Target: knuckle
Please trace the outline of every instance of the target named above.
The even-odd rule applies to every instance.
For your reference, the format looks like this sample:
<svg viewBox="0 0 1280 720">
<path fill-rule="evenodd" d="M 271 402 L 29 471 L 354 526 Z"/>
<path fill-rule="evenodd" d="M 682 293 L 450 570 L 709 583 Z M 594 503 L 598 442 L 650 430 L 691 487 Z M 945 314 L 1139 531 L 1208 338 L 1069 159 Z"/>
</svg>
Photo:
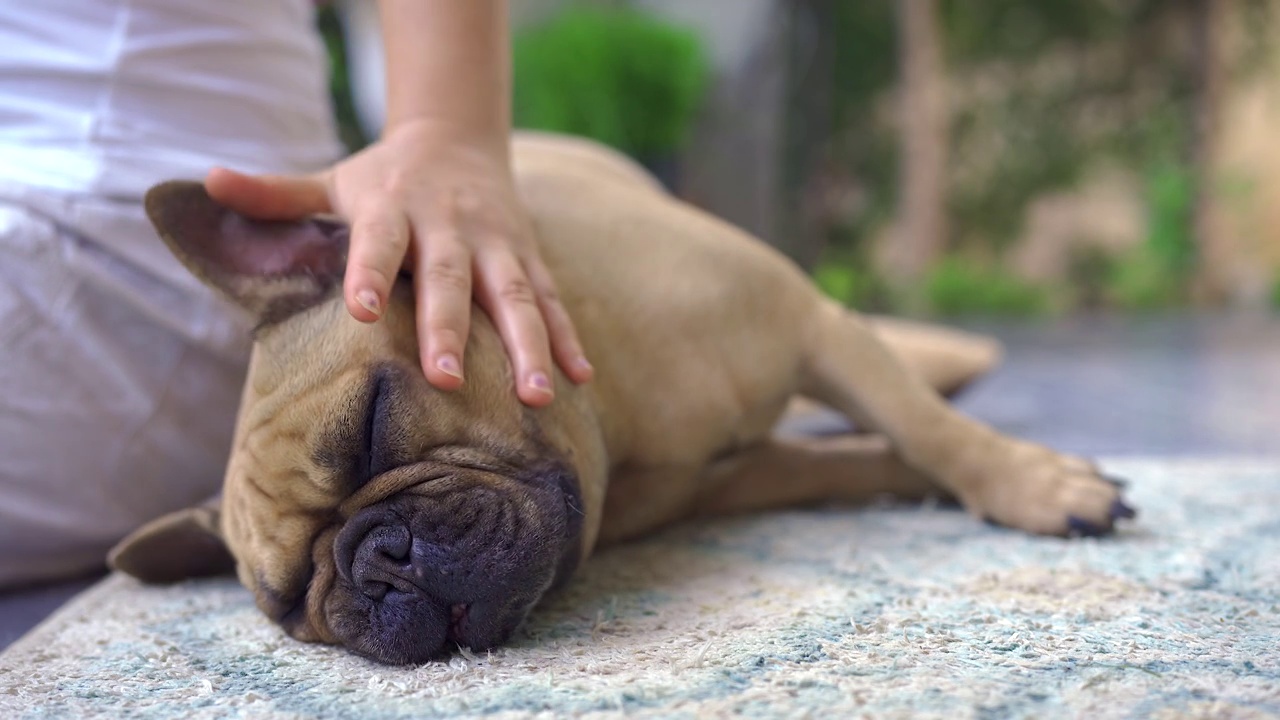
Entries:
<svg viewBox="0 0 1280 720">
<path fill-rule="evenodd" d="M 402 242 L 403 233 L 401 228 L 389 218 L 381 217 L 365 218 L 357 224 L 357 233 L 363 240 L 362 244 L 366 245 L 371 242 L 386 246 L 399 246 Z"/>
<path fill-rule="evenodd" d="M 454 326 L 446 324 L 444 320 L 432 320 L 427 329 L 430 342 L 433 347 L 446 351 L 460 351 L 465 344 L 462 333 L 457 330 Z"/>
<path fill-rule="evenodd" d="M 371 277 L 378 283 L 385 287 L 389 287 L 394 284 L 397 274 L 395 271 L 388 271 L 385 267 L 369 262 L 364 262 L 357 265 L 361 272 Z"/>
<path fill-rule="evenodd" d="M 471 276 L 470 269 L 463 263 L 451 258 L 431 261 L 426 268 L 425 279 L 428 286 L 449 288 L 464 291 L 469 291 L 471 287 Z"/>
<path fill-rule="evenodd" d="M 502 282 L 498 289 L 498 297 L 504 301 L 523 304 L 534 304 L 536 300 L 534 289 L 526 277 L 514 277 Z"/>
<path fill-rule="evenodd" d="M 538 294 L 543 303 L 560 305 L 561 299 L 557 286 L 553 283 L 545 283 L 539 286 Z"/>
<path fill-rule="evenodd" d="M 453 253 L 463 246 L 461 233 L 452 226 L 432 229 L 421 234 L 423 246 L 439 249 L 445 252 Z"/>
<path fill-rule="evenodd" d="M 410 179 L 411 175 L 401 168 L 396 167 L 390 170 L 383 179 L 382 186 L 383 191 L 387 194 L 394 197 L 400 197 L 408 190 L 412 183 Z"/>
</svg>

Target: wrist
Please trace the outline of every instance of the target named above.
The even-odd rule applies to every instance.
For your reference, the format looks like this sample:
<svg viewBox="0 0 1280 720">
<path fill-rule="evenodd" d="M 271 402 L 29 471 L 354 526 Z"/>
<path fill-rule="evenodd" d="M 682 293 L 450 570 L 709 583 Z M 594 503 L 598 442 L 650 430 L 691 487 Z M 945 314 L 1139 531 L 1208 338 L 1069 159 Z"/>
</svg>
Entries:
<svg viewBox="0 0 1280 720">
<path fill-rule="evenodd" d="M 380 138 L 385 142 L 392 143 L 408 142 L 424 146 L 453 148 L 468 153 L 479 153 L 505 164 L 509 163 L 510 147 L 510 136 L 506 128 L 487 128 L 442 118 L 426 116 L 416 116 L 387 123 Z"/>
</svg>

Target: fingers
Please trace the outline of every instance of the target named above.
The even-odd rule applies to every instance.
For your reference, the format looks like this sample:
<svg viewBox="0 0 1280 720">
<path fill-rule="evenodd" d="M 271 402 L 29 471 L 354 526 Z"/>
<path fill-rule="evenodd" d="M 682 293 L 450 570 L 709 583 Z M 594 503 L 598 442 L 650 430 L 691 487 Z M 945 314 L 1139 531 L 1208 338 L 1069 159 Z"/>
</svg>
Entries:
<svg viewBox="0 0 1280 720">
<path fill-rule="evenodd" d="M 353 218 L 347 268 L 344 280 L 344 297 L 350 315 L 363 322 L 375 322 L 382 314 L 409 247 L 410 237 L 409 220 L 397 205 L 383 199 L 367 202 Z"/>
<path fill-rule="evenodd" d="M 547 405 L 554 397 L 551 369 L 551 358 L 547 329 L 534 286 L 523 263 L 507 248 L 496 243 L 478 252 L 475 260 L 477 298 L 492 318 L 502 337 L 514 368 L 517 394 L 525 404 L 535 407 Z"/>
<path fill-rule="evenodd" d="M 469 331 L 472 291 L 471 253 L 451 229 L 424 232 L 419 238 L 414 275 L 419 345 L 424 371 L 431 384 L 443 390 L 455 390 L 463 384 L 463 356 Z"/>
<path fill-rule="evenodd" d="M 324 175 L 304 176 L 248 175 L 224 168 L 214 168 L 207 175 L 205 181 L 206 190 L 214 200 L 246 216 L 266 220 L 290 220 L 332 211 Z"/>
<path fill-rule="evenodd" d="M 554 280 L 539 258 L 530 258 L 524 262 L 546 326 L 552 353 L 557 363 L 566 375 L 575 383 L 583 383 L 591 380 L 594 370 L 585 356 L 574 325 L 562 303 Z"/>
</svg>

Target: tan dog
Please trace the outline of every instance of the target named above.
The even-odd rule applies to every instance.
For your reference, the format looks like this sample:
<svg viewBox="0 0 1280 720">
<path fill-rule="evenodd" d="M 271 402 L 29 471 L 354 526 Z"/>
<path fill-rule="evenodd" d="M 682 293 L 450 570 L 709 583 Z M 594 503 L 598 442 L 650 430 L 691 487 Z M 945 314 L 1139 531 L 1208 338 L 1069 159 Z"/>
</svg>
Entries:
<svg viewBox="0 0 1280 720">
<path fill-rule="evenodd" d="M 235 569 L 261 609 L 297 639 L 339 644 L 389 664 L 424 661 L 463 645 L 477 650 L 503 643 L 549 587 L 564 580 L 598 545 L 632 538 L 681 519 L 835 499 L 858 501 L 886 492 L 915 497 L 942 489 L 977 516 L 1039 534 L 1103 533 L 1132 512 L 1089 462 L 1003 436 L 953 410 L 939 398 L 995 363 L 992 342 L 897 324 L 879 330 L 915 370 L 880 341 L 868 322 L 823 298 L 800 270 L 761 242 L 670 197 L 630 161 L 587 143 L 539 136 L 517 138 L 514 153 L 519 186 L 541 237 L 543 251 L 598 374 L 594 383 L 576 388 L 560 377 L 554 405 L 534 411 L 518 402 L 504 345 L 485 314 L 474 312 L 463 389 L 450 394 L 432 389 L 419 370 L 410 284 L 401 281 L 382 321 L 368 326 L 350 319 L 338 291 L 345 262 L 346 229 L 323 219 L 290 224 L 252 222 L 216 206 L 195 183 L 162 184 L 147 195 L 147 209 L 160 234 L 190 270 L 256 316 L 259 326 L 221 501 L 151 522 L 112 552 L 112 565 L 146 580 L 165 581 Z M 770 432 L 796 394 L 822 402 L 881 434 L 784 442 Z"/>
</svg>

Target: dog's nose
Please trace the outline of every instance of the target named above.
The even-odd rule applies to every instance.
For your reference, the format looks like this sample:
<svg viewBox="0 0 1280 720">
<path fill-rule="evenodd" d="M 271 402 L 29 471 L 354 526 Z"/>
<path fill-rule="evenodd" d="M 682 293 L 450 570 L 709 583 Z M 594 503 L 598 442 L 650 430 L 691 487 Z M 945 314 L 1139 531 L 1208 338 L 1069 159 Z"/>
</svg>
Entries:
<svg viewBox="0 0 1280 720">
<path fill-rule="evenodd" d="M 381 600 L 392 590 L 408 594 L 418 594 L 446 604 L 466 603 L 483 599 L 500 591 L 500 586 L 507 578 L 501 573 L 488 572 L 486 556 L 476 557 L 433 539 L 415 538 L 410 528 L 402 523 L 373 526 L 363 537 L 348 541 L 348 548 L 338 556 L 339 569 L 359 592 L 373 600 Z"/>
<path fill-rule="evenodd" d="M 526 608 L 523 603 L 513 605 L 504 589 L 502 573 L 484 573 L 485 562 L 469 556 L 438 537 L 415 536 L 413 529 L 394 517 L 382 516 L 373 521 L 368 515 L 355 517 L 334 544 L 339 574 L 350 583 L 353 596 L 360 599 L 367 617 L 379 619 L 354 634 L 354 647 L 384 662 L 419 662 L 435 657 L 457 645 L 483 650 L 502 641 L 520 620 Z M 353 633 L 339 629 L 338 634 L 346 636 Z"/>
<path fill-rule="evenodd" d="M 420 573 L 415 571 L 411 553 L 412 547 L 412 536 L 408 528 L 402 525 L 381 525 L 371 530 L 359 543 L 355 550 L 349 568 L 352 583 L 363 594 L 373 600 L 382 600 L 391 588 L 407 593 L 416 592 L 418 588 L 417 580 Z"/>
<path fill-rule="evenodd" d="M 506 640 L 553 581 L 567 558 L 576 558 L 578 549 L 576 529 L 570 538 L 566 532 L 567 499 L 559 484 L 528 482 L 508 488 L 480 482 L 466 484 L 452 479 L 437 482 L 431 494 L 403 493 L 360 510 L 347 519 L 333 540 L 333 559 L 338 576 L 323 606 L 332 634 L 350 648 L 386 663 L 418 662 L 437 657 L 457 645 L 483 651 Z"/>
</svg>

